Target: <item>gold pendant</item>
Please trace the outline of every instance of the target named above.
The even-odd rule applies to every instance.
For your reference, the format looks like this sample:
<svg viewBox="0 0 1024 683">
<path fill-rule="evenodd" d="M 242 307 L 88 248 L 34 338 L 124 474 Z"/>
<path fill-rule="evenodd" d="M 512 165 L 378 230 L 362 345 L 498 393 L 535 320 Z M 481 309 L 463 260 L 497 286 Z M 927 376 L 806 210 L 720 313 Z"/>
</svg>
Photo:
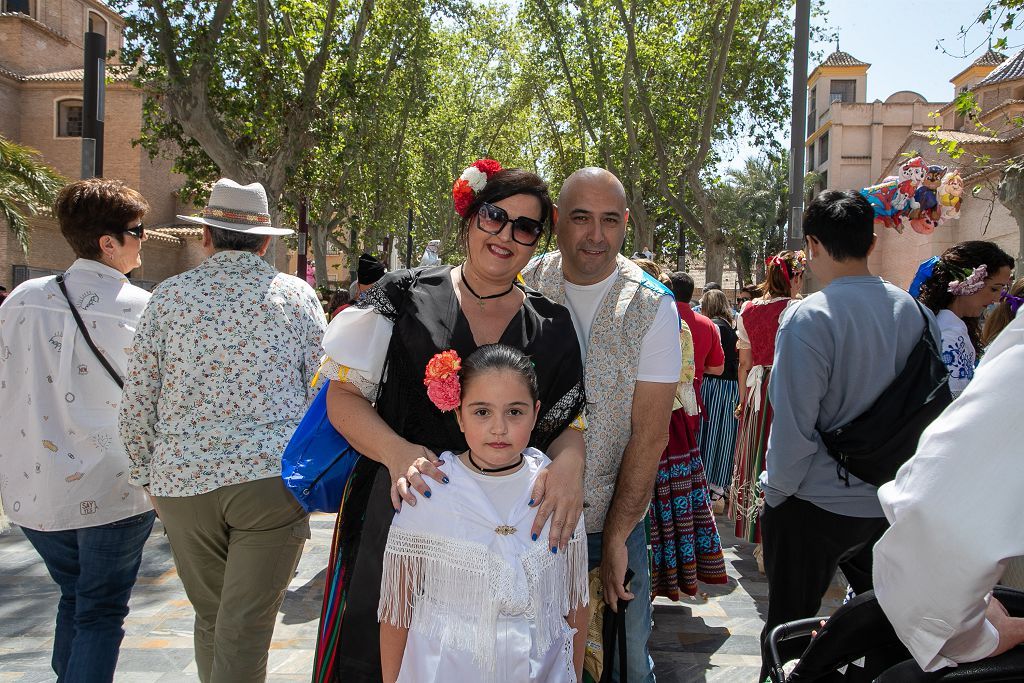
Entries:
<svg viewBox="0 0 1024 683">
<path fill-rule="evenodd" d="M 517 532 L 517 528 L 512 526 L 506 525 L 501 525 L 495 528 L 495 532 L 500 535 L 505 536 L 511 535 Z"/>
<path fill-rule="evenodd" d="M 485 302 L 482 300 L 478 300 L 477 303 L 482 312 L 485 308 Z"/>
</svg>

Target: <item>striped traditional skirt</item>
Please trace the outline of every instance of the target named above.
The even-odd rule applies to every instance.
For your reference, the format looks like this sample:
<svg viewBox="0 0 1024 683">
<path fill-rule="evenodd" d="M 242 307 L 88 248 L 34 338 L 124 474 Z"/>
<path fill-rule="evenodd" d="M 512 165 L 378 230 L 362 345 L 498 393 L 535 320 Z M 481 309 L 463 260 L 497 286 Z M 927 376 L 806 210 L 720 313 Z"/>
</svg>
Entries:
<svg viewBox="0 0 1024 683">
<path fill-rule="evenodd" d="M 698 581 L 723 585 L 727 580 L 720 539 L 711 509 L 703 467 L 692 429 L 683 410 L 679 409 L 672 413 L 669 431 L 669 443 L 660 461 L 650 511 L 652 558 L 652 595 L 678 600 L 681 593 L 696 595 Z"/>
<path fill-rule="evenodd" d="M 765 457 L 773 412 L 768 395 L 770 367 L 758 366 L 764 369 L 758 371 L 756 366 L 752 372 L 760 373 L 760 378 L 747 388 L 748 394 L 744 409 L 739 421 L 734 461 L 733 479 L 729 502 L 729 516 L 736 519 L 736 537 L 752 542 L 760 542 L 760 527 L 758 518 L 763 504 L 763 496 L 759 483 L 759 476 L 765 469 Z"/>
<path fill-rule="evenodd" d="M 705 410 L 698 436 L 698 445 L 709 487 L 714 491 L 725 491 L 729 489 L 732 481 L 734 455 L 736 444 L 738 421 L 734 413 L 739 397 L 737 380 L 726 380 L 711 376 L 704 376 L 701 388 L 701 395 Z"/>
</svg>

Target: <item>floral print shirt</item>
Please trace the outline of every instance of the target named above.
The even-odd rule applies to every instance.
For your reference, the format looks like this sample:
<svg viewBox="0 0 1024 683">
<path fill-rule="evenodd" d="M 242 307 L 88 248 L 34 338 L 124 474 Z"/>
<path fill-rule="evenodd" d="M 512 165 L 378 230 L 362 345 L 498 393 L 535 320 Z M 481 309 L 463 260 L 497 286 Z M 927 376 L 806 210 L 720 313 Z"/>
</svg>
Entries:
<svg viewBox="0 0 1024 683">
<path fill-rule="evenodd" d="M 192 270 L 166 280 L 156 288 L 138 326 L 121 404 L 120 429 L 131 464 L 131 482 L 149 487 L 152 495 L 174 497 L 198 495 L 226 486 L 277 476 L 281 470 L 281 454 L 314 395 L 310 382 L 315 374 L 326 320 L 316 294 L 305 281 L 278 272 L 253 252 L 225 251 L 216 253 Z"/>
</svg>

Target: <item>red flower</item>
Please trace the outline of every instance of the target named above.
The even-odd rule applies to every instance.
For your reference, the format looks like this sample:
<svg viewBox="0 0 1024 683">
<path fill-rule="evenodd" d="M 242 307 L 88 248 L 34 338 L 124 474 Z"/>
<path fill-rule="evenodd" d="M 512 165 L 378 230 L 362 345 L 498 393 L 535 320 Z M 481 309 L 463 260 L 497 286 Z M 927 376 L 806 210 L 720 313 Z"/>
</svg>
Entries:
<svg viewBox="0 0 1024 683">
<path fill-rule="evenodd" d="M 485 174 L 489 179 L 496 173 L 503 169 L 501 165 L 497 160 L 483 158 L 475 161 L 472 165 Z"/>
<path fill-rule="evenodd" d="M 427 395 L 437 408 L 443 412 L 453 410 L 459 406 L 461 398 L 461 385 L 457 375 L 452 375 L 445 379 L 430 381 L 427 385 Z"/>
<path fill-rule="evenodd" d="M 473 191 L 466 180 L 459 178 L 454 185 L 452 192 L 454 200 L 454 207 L 458 215 L 467 218 L 466 213 L 473 201 L 474 197 Z"/>
<path fill-rule="evenodd" d="M 434 355 L 427 365 L 423 382 L 427 389 L 427 395 L 437 408 L 443 412 L 451 410 L 459 406 L 461 396 L 461 386 L 458 376 L 458 372 L 461 367 L 461 359 L 455 350 L 448 350 Z"/>
</svg>

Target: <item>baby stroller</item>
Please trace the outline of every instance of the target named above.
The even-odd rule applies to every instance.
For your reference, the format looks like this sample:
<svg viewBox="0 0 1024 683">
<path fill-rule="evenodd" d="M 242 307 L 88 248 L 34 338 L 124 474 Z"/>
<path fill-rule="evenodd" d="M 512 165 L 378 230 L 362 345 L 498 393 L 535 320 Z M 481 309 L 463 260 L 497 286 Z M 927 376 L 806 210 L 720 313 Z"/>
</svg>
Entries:
<svg viewBox="0 0 1024 683">
<path fill-rule="evenodd" d="M 862 683 L 953 683 L 968 682 L 1024 681 L 1024 645 L 997 657 L 930 673 L 923 672 L 900 641 L 874 596 L 873 590 L 855 597 L 836 611 L 822 626 L 820 616 L 787 623 L 772 629 L 764 645 L 764 655 L 771 663 L 771 683 Z M 1024 616 L 1024 592 L 998 587 L 993 592 L 1012 616 Z M 799 661 L 787 677 L 783 668 L 784 664 L 795 659 Z M 817 630 L 817 636 L 812 639 L 811 632 Z"/>
</svg>

